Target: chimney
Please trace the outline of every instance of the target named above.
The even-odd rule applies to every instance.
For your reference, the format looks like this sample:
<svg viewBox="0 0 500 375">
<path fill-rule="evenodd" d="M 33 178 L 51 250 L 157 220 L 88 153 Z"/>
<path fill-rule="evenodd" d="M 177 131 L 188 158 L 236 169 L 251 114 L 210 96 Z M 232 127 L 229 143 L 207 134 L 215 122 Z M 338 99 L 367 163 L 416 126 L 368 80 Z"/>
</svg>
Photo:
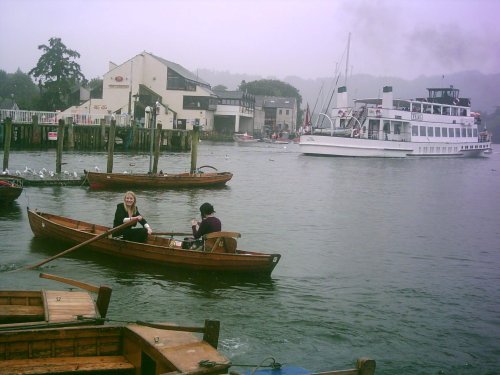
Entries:
<svg viewBox="0 0 500 375">
<path fill-rule="evenodd" d="M 382 108 L 387 109 L 392 109 L 393 107 L 393 97 L 392 86 L 384 86 L 383 89 Z"/>
</svg>

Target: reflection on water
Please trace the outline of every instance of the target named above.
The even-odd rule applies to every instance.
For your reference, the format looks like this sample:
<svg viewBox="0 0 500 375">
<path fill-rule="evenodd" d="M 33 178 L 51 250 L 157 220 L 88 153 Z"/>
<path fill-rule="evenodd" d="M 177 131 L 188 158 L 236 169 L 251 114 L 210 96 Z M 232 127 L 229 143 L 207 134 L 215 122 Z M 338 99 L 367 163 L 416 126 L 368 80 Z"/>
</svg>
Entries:
<svg viewBox="0 0 500 375">
<path fill-rule="evenodd" d="M 7 220 L 18 221 L 22 220 L 22 209 L 20 204 L 16 201 L 11 201 L 13 202 L 3 203 L 5 204 L 0 204 L 0 221 Z"/>
<path fill-rule="evenodd" d="M 199 216 L 199 205 L 208 200 L 213 204 L 225 230 L 241 232 L 238 242 L 242 249 L 282 254 L 282 258 L 269 279 L 229 277 L 126 261 L 81 249 L 46 264 L 36 271 L 0 272 L 0 286 L 4 288 L 20 286 L 31 287 L 46 285 L 38 277 L 39 270 L 99 285 L 110 285 L 113 290 L 108 317 L 119 320 L 140 320 L 196 325 L 206 319 L 221 320 L 221 349 L 236 363 L 259 363 L 270 354 L 280 361 L 320 371 L 350 367 L 357 357 L 368 356 L 377 359 L 377 374 L 494 374 L 498 368 L 498 336 L 500 291 L 498 287 L 499 252 L 498 207 L 495 203 L 500 201 L 500 154 L 493 154 L 490 160 L 443 159 L 381 160 L 349 158 L 313 158 L 299 154 L 294 145 L 283 148 L 209 144 L 202 142 L 199 148 L 199 164 L 208 164 L 235 174 L 224 189 L 164 190 L 137 190 L 139 208 L 155 231 L 189 232 L 191 219 Z M 111 225 L 116 205 L 123 200 L 123 191 L 92 191 L 83 187 L 28 187 L 10 210 L 0 209 L 0 271 L 37 263 L 70 247 L 32 237 L 25 206 L 98 224 Z M 106 169 L 106 154 L 69 154 L 64 155 L 68 170 Z M 12 153 L 12 169 L 24 169 L 25 164 L 38 169 L 55 162 L 53 153 Z M 147 171 L 150 158 L 146 155 L 115 154 L 114 171 L 129 170 L 133 161 L 135 173 Z M 160 157 L 159 168 L 165 171 L 182 172 L 190 166 L 190 154 L 170 154 Z"/>
</svg>

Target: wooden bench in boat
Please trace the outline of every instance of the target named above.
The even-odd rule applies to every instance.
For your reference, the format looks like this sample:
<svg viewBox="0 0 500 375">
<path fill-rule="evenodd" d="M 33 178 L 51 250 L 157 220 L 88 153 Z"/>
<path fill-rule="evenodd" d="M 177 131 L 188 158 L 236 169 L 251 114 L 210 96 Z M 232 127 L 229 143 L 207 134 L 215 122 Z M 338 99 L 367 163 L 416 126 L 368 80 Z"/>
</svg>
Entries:
<svg viewBox="0 0 500 375">
<path fill-rule="evenodd" d="M 237 246 L 237 242 L 236 238 L 240 238 L 241 234 L 237 232 L 227 232 L 222 231 L 218 232 L 214 232 L 207 234 L 203 236 L 204 242 L 204 251 L 210 252 L 221 253 L 236 253 Z"/>
<path fill-rule="evenodd" d="M 120 371 L 119 374 L 135 374 L 135 368 L 124 356 L 90 356 L 88 357 L 42 358 L 30 359 L 24 359 L 0 361 L 0 374 L 5 375 L 32 374 L 40 374 L 75 373 L 75 374 L 82 373 L 90 374 L 93 373 L 102 373 L 106 371 Z"/>
</svg>

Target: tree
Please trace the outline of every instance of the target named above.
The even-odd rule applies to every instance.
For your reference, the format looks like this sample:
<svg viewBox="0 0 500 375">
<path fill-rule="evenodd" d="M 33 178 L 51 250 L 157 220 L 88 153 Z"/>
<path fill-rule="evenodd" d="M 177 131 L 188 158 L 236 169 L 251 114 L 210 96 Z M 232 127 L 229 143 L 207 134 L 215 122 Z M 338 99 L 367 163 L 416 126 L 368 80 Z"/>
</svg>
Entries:
<svg viewBox="0 0 500 375">
<path fill-rule="evenodd" d="M 14 100 L 20 109 L 32 109 L 36 107 L 34 103 L 38 100 L 38 89 L 30 77 L 19 69 L 14 74 L 9 74 L 2 70 L 0 70 L 0 99 L 10 98 Z"/>
<path fill-rule="evenodd" d="M 239 87 L 239 91 L 244 91 L 254 95 L 270 96 L 283 97 L 292 97 L 296 98 L 298 111 L 297 118 L 297 124 L 302 123 L 303 110 L 300 110 L 301 105 L 302 101 L 302 97 L 297 89 L 291 85 L 287 83 L 277 80 L 264 80 L 266 79 L 249 82 L 242 81 Z"/>
<path fill-rule="evenodd" d="M 73 50 L 69 49 L 62 43 L 61 38 L 50 38 L 48 46 L 44 44 L 38 46 L 38 49 L 44 51 L 37 64 L 28 74 L 34 77 L 38 82 L 41 93 L 42 105 L 48 110 L 64 109 L 68 104 L 68 99 L 73 87 L 86 79 L 81 72 L 80 65 L 73 60 L 80 58 L 80 54 Z"/>
<path fill-rule="evenodd" d="M 224 85 L 222 85 L 220 84 L 215 86 L 211 89 L 213 90 L 216 91 L 214 90 L 221 91 L 227 91 L 228 88 Z"/>
</svg>

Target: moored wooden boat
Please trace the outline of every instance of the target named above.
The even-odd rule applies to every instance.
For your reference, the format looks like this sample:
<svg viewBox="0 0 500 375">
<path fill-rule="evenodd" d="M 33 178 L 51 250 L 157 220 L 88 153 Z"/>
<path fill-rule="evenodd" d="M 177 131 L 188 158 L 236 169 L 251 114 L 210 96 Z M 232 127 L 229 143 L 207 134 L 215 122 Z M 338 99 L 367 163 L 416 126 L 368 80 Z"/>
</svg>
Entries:
<svg viewBox="0 0 500 375">
<path fill-rule="evenodd" d="M 97 324 L 101 324 L 106 316 L 112 290 L 106 286 L 97 287 L 86 283 L 49 274 L 40 274 L 40 277 L 57 280 L 86 290 L 0 290 L 0 331 L 28 328 L 40 328 Z M 97 293 L 97 298 L 95 302 L 89 291 Z"/>
<path fill-rule="evenodd" d="M 218 187 L 223 186 L 232 178 L 233 174 L 229 172 L 185 173 L 171 174 L 164 173 L 156 174 L 118 173 L 112 173 L 96 172 L 86 171 L 86 177 L 91 189 L 148 188 L 182 188 L 205 187 Z"/>
<path fill-rule="evenodd" d="M 17 199 L 21 194 L 23 190 L 24 178 L 17 176 L 10 175 L 0 175 L 0 203 L 8 203 L 13 201 Z"/>
<path fill-rule="evenodd" d="M 108 236 L 95 241 L 83 247 L 80 251 L 93 250 L 120 258 L 166 266 L 226 273 L 240 273 L 270 275 L 280 259 L 280 254 L 270 254 L 259 252 L 241 250 L 237 248 L 237 241 L 238 233 L 230 232 L 218 232 L 208 235 L 203 247 L 198 250 L 182 249 L 182 242 L 156 235 L 150 235 L 145 243 L 132 242 Z M 70 244 L 79 244 L 101 235 L 110 230 L 109 227 L 28 209 L 28 216 L 31 228 L 35 236 L 48 238 Z"/>
<path fill-rule="evenodd" d="M 226 373 L 231 361 L 216 350 L 219 332 L 219 321 L 206 321 L 205 327 L 182 327 L 164 324 L 148 324 L 108 325 L 35 330 L 24 330 L 5 332 L 0 332 L 0 374 L 6 375 L 33 374 L 82 373 L 89 374 L 188 374 L 193 375 Z M 202 340 L 191 332 L 203 332 Z M 208 362 L 212 366 L 203 366 Z"/>
</svg>

